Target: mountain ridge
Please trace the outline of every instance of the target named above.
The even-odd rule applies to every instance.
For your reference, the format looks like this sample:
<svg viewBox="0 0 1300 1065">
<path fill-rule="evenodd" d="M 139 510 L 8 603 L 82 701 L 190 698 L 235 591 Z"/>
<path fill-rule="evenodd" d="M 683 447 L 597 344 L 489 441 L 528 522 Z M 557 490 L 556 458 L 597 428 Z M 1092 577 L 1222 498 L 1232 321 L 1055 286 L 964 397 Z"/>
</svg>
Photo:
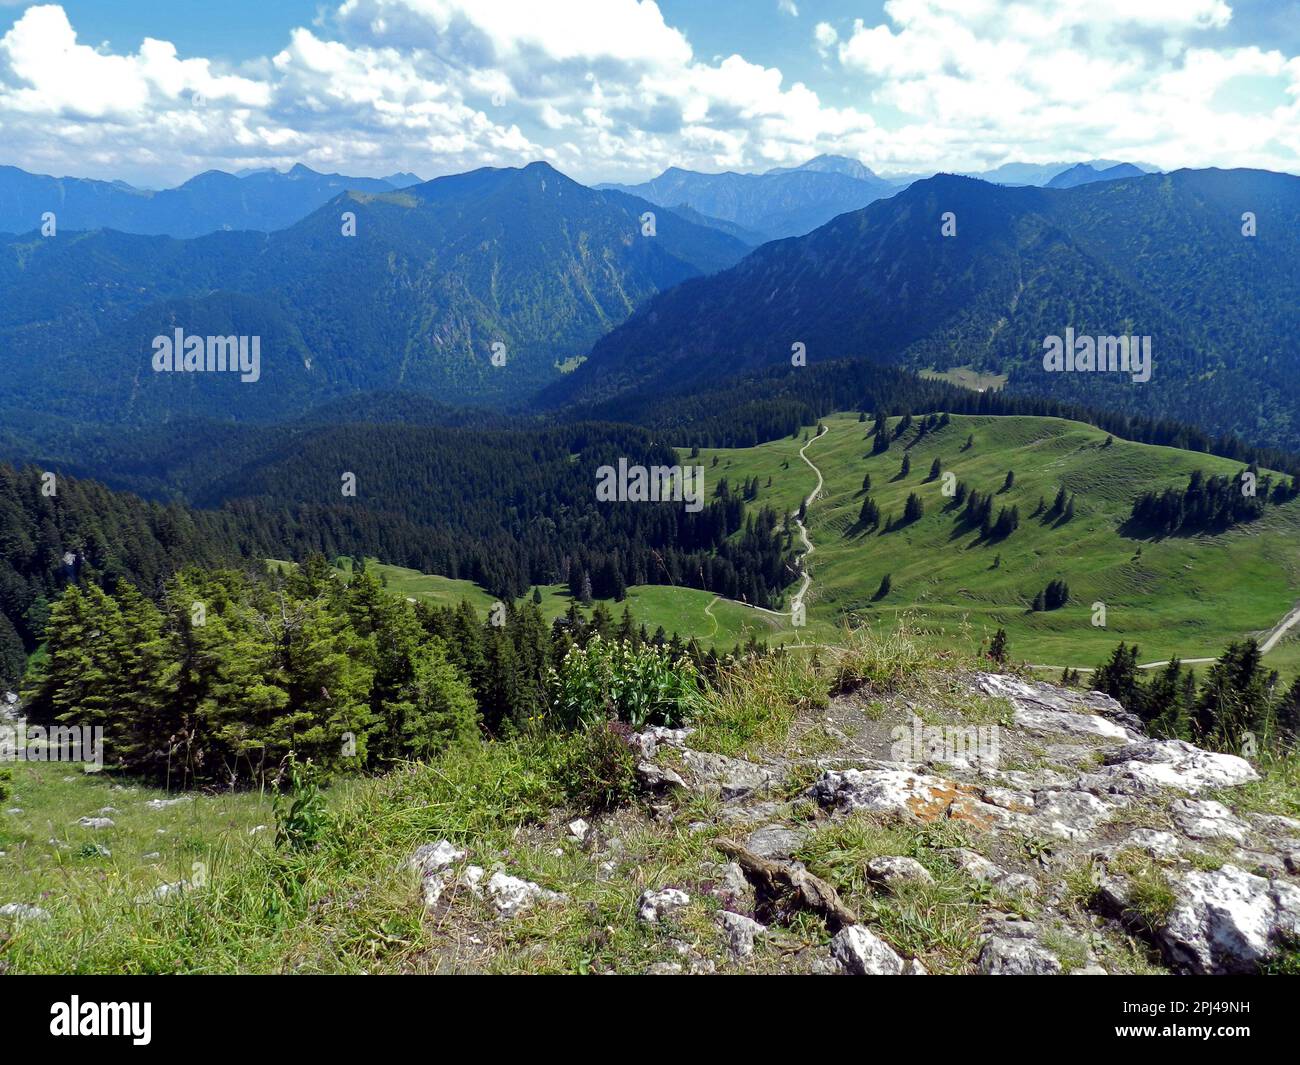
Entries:
<svg viewBox="0 0 1300 1065">
<path fill-rule="evenodd" d="M 1009 387 L 1120 410 L 1151 410 L 1219 432 L 1234 431 L 1257 443 L 1293 446 L 1300 438 L 1300 402 L 1287 382 L 1297 360 L 1277 343 L 1300 328 L 1286 294 L 1300 289 L 1296 224 L 1300 219 L 1300 178 L 1256 170 L 1187 170 L 1095 183 L 1064 190 L 1002 186 L 949 174 L 918 182 L 896 196 L 838 217 L 808 235 L 765 244 L 729 270 L 662 294 L 594 347 L 586 364 L 548 392 L 547 401 L 604 399 L 632 387 L 703 387 L 708 380 L 790 360 L 792 343 L 804 343 L 808 359 L 851 356 L 924 368 L 975 364 L 1011 372 Z M 1140 390 L 1118 375 L 1044 374 L 1041 341 L 1071 325 L 1080 333 L 1157 335 L 1156 377 Z M 1242 215 L 1248 207 L 1269 220 L 1269 233 L 1244 237 Z M 956 238 L 941 236 L 941 217 L 956 214 Z"/>
</svg>

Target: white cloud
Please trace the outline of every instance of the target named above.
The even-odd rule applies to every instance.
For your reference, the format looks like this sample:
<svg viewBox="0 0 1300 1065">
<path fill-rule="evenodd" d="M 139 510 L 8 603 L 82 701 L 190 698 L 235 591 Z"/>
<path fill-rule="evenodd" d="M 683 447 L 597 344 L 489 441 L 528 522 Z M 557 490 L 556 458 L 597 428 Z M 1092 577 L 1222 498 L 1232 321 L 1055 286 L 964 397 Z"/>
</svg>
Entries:
<svg viewBox="0 0 1300 1065">
<path fill-rule="evenodd" d="M 886 21 L 872 26 L 857 19 L 850 35 L 838 42 L 836 52 L 844 72 L 859 76 L 871 102 L 901 111 L 909 136 L 892 145 L 893 156 L 902 165 L 950 165 L 961 162 L 995 163 L 1014 158 L 1045 161 L 1086 155 L 1136 158 L 1162 165 L 1255 165 L 1297 169 L 1300 160 L 1293 151 L 1277 149 L 1288 142 L 1284 100 L 1295 84 L 1295 70 L 1281 52 L 1253 47 L 1210 47 L 1196 43 L 1229 24 L 1232 9 L 1222 0 L 1022 0 L 1009 5 L 989 0 L 887 0 Z M 1234 105 L 1232 87 L 1240 78 L 1274 78 L 1272 110 L 1256 95 L 1246 107 Z"/>
<path fill-rule="evenodd" d="M 547 158 L 581 180 L 638 179 L 667 165 L 746 170 L 799 162 L 820 151 L 856 155 L 878 170 L 971 169 L 1012 159 L 1049 160 L 1108 155 L 1164 165 L 1253 165 L 1300 170 L 1300 61 L 1269 44 L 1215 46 L 1232 13 L 1222 0 L 886 0 L 882 22 L 816 23 L 811 42 L 849 92 L 830 101 L 776 69 L 735 54 L 701 58 L 652 0 L 345 0 L 304 27 L 293 28 L 278 52 L 233 68 L 204 57 L 181 57 L 170 42 L 148 38 L 127 53 L 82 44 L 61 6 L 29 7 L 0 40 L 0 123 L 6 131 L 7 161 L 30 168 L 176 181 L 206 167 L 310 165 L 365 174 L 409 168 L 426 175 Z M 778 0 L 781 11 L 798 14 L 792 0 Z"/>
<path fill-rule="evenodd" d="M 823 21 L 816 24 L 814 28 L 814 39 L 819 53 L 824 57 L 828 55 L 830 51 L 839 41 L 839 36 L 835 28 L 828 23 Z"/>
<path fill-rule="evenodd" d="M 778 0 L 777 6 L 780 12 L 789 16 L 797 18 L 799 15 L 799 10 L 794 0 Z"/>
</svg>

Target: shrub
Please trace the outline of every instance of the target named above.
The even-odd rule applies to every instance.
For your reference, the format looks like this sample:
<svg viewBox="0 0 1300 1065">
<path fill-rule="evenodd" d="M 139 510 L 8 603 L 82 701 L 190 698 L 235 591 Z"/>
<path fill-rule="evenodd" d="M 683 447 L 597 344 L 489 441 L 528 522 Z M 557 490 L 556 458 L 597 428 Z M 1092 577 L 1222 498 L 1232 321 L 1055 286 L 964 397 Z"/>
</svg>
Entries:
<svg viewBox="0 0 1300 1065">
<path fill-rule="evenodd" d="M 289 793 L 287 798 L 277 785 L 273 808 L 277 824 L 275 841 L 277 848 L 295 851 L 316 849 L 327 829 L 328 815 L 325 799 L 318 787 L 319 772 L 310 760 L 300 764 L 292 754 L 285 765 L 289 779 Z"/>
<path fill-rule="evenodd" d="M 698 673 L 688 659 L 672 657 L 667 650 L 650 644 L 634 647 L 627 641 L 606 641 L 595 635 L 584 647 L 574 647 L 567 653 L 559 669 L 551 671 L 552 705 L 555 722 L 562 727 L 571 728 L 613 720 L 622 721 L 637 729 L 652 725 L 677 725 L 683 716 L 686 699 L 698 688 Z"/>
<path fill-rule="evenodd" d="M 633 729 L 623 722 L 602 721 L 576 732 L 568 741 L 556 763 L 556 775 L 571 802 L 582 808 L 596 813 L 614 809 L 631 800 L 637 792 L 636 755 L 627 740 Z"/>
</svg>

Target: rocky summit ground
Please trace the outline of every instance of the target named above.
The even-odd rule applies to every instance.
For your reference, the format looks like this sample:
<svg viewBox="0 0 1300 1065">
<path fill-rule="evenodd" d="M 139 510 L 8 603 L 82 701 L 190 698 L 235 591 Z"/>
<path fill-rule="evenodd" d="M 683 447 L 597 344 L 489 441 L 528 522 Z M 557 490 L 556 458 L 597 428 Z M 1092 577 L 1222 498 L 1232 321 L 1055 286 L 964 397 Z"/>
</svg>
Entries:
<svg viewBox="0 0 1300 1065">
<path fill-rule="evenodd" d="M 634 929 L 605 928 L 587 953 L 608 959 L 593 971 L 658 973 L 766 972 L 884 974 L 1094 974 L 1172 971 L 1201 974 L 1294 971 L 1300 939 L 1300 821 L 1272 811 L 1256 769 L 1242 757 L 1146 736 L 1138 722 L 1109 697 L 1002 674 L 965 672 L 887 695 L 849 690 L 795 722 L 787 735 L 743 759 L 697 748 L 692 729 L 651 729 L 632 736 L 645 803 L 588 820 L 559 818 L 520 845 L 551 850 L 557 860 L 551 884 L 512 871 L 511 852 L 432 840 L 409 859 L 435 930 L 439 968 L 534 968 L 538 937 L 511 934 L 510 925 L 554 912 L 557 933 L 568 924 L 557 915 L 605 892 L 636 899 Z M 611 953 L 609 941 L 638 945 Z"/>
</svg>

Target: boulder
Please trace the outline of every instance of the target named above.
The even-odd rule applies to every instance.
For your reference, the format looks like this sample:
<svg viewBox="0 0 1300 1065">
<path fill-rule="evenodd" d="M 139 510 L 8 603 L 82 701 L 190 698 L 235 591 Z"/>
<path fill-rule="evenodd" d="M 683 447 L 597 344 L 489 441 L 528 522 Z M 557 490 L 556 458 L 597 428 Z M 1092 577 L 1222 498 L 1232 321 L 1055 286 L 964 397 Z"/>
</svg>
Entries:
<svg viewBox="0 0 1300 1065">
<path fill-rule="evenodd" d="M 1252 973 L 1277 953 L 1283 944 L 1300 941 L 1300 886 L 1256 876 L 1228 863 L 1214 871 L 1190 870 L 1173 878 L 1176 905 L 1155 935 L 1169 960 L 1200 974 Z"/>
<path fill-rule="evenodd" d="M 991 936 L 984 941 L 977 963 L 977 971 L 983 975 L 1056 975 L 1062 972 L 1060 960 L 1035 939 L 1026 937 Z"/>
<path fill-rule="evenodd" d="M 808 830 L 777 824 L 768 824 L 750 833 L 745 842 L 746 848 L 761 857 L 787 859 L 792 856 L 809 836 Z"/>
<path fill-rule="evenodd" d="M 728 800 L 740 798 L 770 786 L 777 781 L 776 775 L 769 770 L 750 762 L 711 753 L 699 752 L 687 749 L 682 754 L 683 763 L 691 774 L 700 790 L 718 793 L 721 799 Z"/>
<path fill-rule="evenodd" d="M 718 880 L 709 888 L 709 893 L 720 900 L 727 909 L 751 908 L 755 900 L 755 892 L 739 863 L 732 861 L 717 865 Z"/>
<path fill-rule="evenodd" d="M 662 790 L 672 786 L 685 787 L 685 782 L 679 774 L 667 767 L 661 767 L 652 761 L 642 760 L 636 765 L 636 773 L 642 785 L 649 790 Z"/>
<path fill-rule="evenodd" d="M 752 955 L 755 937 L 768 931 L 766 926 L 746 916 L 724 910 L 718 913 L 717 919 L 728 940 L 728 945 L 733 955 L 739 958 Z"/>
<path fill-rule="evenodd" d="M 978 689 L 987 695 L 1006 699 L 1013 705 L 1015 724 L 1020 728 L 1037 733 L 1087 736 L 1119 740 L 1131 740 L 1141 737 L 1141 725 L 1112 698 L 1097 692 L 1079 692 L 1043 682 L 1028 681 L 1015 677 L 996 674 L 980 674 L 976 681 Z"/>
<path fill-rule="evenodd" d="M 1246 760 L 1234 755 L 1206 751 L 1182 740 L 1144 740 L 1109 750 L 1105 755 L 1103 767 L 1095 773 L 1084 775 L 1083 782 L 1090 791 L 1134 795 L 1149 795 L 1166 788 L 1178 789 L 1193 795 L 1206 790 L 1237 786 L 1257 780 L 1258 775 Z"/>
<path fill-rule="evenodd" d="M 832 938 L 831 947 L 833 956 L 847 972 L 856 975 L 924 975 L 926 970 L 918 963 L 906 961 L 864 925 L 846 925 Z"/>
</svg>

